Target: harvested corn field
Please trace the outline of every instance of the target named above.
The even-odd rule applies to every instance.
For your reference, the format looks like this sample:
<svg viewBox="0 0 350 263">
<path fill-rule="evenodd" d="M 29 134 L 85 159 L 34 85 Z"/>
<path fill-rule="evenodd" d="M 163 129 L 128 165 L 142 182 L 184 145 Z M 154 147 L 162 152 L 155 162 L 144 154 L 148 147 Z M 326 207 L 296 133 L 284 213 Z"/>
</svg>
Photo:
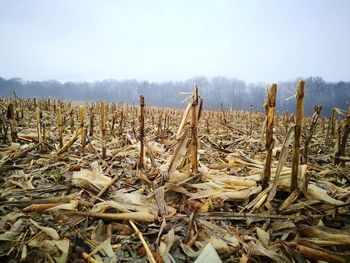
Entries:
<svg viewBox="0 0 350 263">
<path fill-rule="evenodd" d="M 315 106 L 313 116 L 304 116 L 304 81 L 299 81 L 295 91 L 295 112 L 276 115 L 275 101 L 279 88 L 274 84 L 269 87 L 264 104 L 265 113 L 256 112 L 252 109 L 246 112 L 230 109 L 211 111 L 205 107 L 205 98 L 201 97 L 200 87 L 195 86 L 193 91 L 178 97 L 185 100 L 184 109 L 159 108 L 147 106 L 147 97 L 140 96 L 140 105 L 134 106 L 103 102 L 88 102 L 81 104 L 51 99 L 20 99 L 15 93 L 12 98 L 1 100 L 0 197 L 0 258 L 2 262 L 248 262 L 350 262 L 350 220 L 350 165 L 348 136 L 350 128 L 350 109 L 335 108 L 329 120 L 322 115 L 322 106 Z"/>
</svg>

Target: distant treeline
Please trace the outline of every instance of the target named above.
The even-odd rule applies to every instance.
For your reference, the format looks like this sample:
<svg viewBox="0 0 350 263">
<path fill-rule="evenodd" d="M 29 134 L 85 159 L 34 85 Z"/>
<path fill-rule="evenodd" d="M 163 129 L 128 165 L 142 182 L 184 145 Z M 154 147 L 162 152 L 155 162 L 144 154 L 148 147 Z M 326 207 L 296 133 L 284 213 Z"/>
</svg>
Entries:
<svg viewBox="0 0 350 263">
<path fill-rule="evenodd" d="M 62 83 L 54 80 L 44 81 L 24 81 L 18 78 L 6 79 L 0 77 L 0 96 L 7 97 L 13 96 L 13 90 L 19 97 L 55 98 L 69 100 L 104 100 L 112 102 L 121 102 L 129 104 L 138 103 L 139 95 L 144 95 L 147 104 L 151 105 L 169 107 L 184 107 L 182 100 L 187 96 L 178 94 L 182 92 L 188 92 L 192 90 L 194 83 L 197 83 L 199 87 L 199 94 L 204 98 L 205 106 L 214 109 L 219 108 L 221 104 L 226 108 L 234 108 L 242 110 L 247 110 L 251 104 L 255 110 L 262 111 L 265 98 L 267 85 L 265 83 L 247 84 L 240 80 L 223 77 L 215 77 L 211 79 L 204 77 L 198 77 L 184 81 L 154 82 L 130 80 L 107 80 L 92 82 L 68 82 Z M 305 108 L 306 114 L 312 114 L 313 105 L 323 105 L 323 113 L 324 117 L 329 115 L 333 107 L 337 107 L 345 110 L 348 106 L 350 101 L 350 82 L 327 82 L 319 77 L 311 77 L 306 79 L 305 102 Z M 286 110 L 294 111 L 295 103 L 294 95 L 296 88 L 296 81 L 278 82 L 277 98 L 277 112 L 281 113 Z"/>
</svg>

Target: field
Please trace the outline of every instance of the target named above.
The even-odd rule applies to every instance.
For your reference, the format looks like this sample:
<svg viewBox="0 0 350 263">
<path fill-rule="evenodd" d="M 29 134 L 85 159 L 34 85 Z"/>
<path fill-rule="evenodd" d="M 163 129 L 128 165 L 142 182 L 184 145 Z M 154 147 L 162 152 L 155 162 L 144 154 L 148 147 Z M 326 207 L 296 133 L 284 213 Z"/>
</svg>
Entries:
<svg viewBox="0 0 350 263">
<path fill-rule="evenodd" d="M 350 129 L 350 108 L 341 110 L 335 107 L 330 118 L 322 117 L 322 106 L 314 106 L 314 115 L 307 117 L 303 115 L 305 105 L 303 100 L 304 82 L 300 81 L 296 87 L 295 112 L 286 112 L 282 115 L 275 115 L 276 84 L 270 87 L 264 104 L 266 112 L 257 112 L 252 109 L 247 112 L 231 109 L 210 110 L 205 107 L 205 98 L 200 97 L 200 88 L 182 96 L 185 100 L 184 109 L 157 108 L 147 105 L 147 98 L 140 97 L 140 105 L 129 105 L 101 102 L 75 103 L 50 99 L 22 99 L 15 96 L 0 101 L 1 112 L 0 129 L 1 142 L 0 155 L 0 262 L 243 262 L 350 262 L 350 224 L 350 165 L 348 136 Z"/>
</svg>

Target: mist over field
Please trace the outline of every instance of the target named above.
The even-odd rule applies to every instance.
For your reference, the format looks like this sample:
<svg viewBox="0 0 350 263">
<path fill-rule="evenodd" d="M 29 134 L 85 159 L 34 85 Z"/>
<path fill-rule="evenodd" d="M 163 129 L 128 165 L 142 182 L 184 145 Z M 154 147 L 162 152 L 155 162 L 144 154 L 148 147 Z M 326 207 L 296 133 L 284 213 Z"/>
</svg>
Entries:
<svg viewBox="0 0 350 263">
<path fill-rule="evenodd" d="M 78 101 L 87 100 L 91 101 L 96 100 L 105 100 L 111 102 L 128 103 L 126 104 L 138 103 L 139 95 L 144 95 L 147 104 L 151 105 L 169 107 L 184 107 L 182 100 L 186 97 L 178 93 L 191 91 L 195 82 L 198 84 L 200 94 L 204 99 L 204 105 L 206 108 L 217 109 L 222 106 L 226 108 L 233 108 L 243 110 L 247 110 L 251 104 L 254 110 L 259 111 L 263 111 L 263 105 L 266 95 L 266 89 L 269 84 L 261 83 L 252 83 L 248 84 L 243 81 L 221 77 L 216 77 L 209 79 L 205 77 L 197 77 L 183 81 L 155 82 L 129 80 L 105 80 L 93 82 L 60 82 L 52 80 L 50 81 L 24 81 L 20 79 L 6 79 L 0 78 L 0 96 L 9 97 L 13 95 L 14 90 L 19 97 L 29 98 L 33 97 L 40 98 L 53 98 Z M 305 110 L 306 114 L 312 114 L 314 105 L 323 105 L 323 115 L 328 116 L 334 106 L 342 109 L 346 109 L 350 101 L 350 82 L 327 82 L 319 77 L 311 77 L 306 79 L 305 102 Z M 294 111 L 295 105 L 295 95 L 296 81 L 278 82 L 277 103 L 277 111 L 282 114 L 284 110 Z"/>
</svg>

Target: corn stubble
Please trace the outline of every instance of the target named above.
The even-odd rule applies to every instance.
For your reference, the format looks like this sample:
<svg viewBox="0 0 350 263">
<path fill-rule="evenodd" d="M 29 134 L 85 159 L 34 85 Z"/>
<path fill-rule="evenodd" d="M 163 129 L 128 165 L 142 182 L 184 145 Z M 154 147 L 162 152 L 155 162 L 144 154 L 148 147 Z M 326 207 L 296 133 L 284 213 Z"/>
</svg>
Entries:
<svg viewBox="0 0 350 263">
<path fill-rule="evenodd" d="M 207 258 L 214 262 L 307 262 L 311 261 L 350 262 L 348 248 L 350 241 L 349 180 L 350 162 L 349 153 L 350 109 L 339 109 L 335 106 L 329 119 L 322 115 L 322 105 L 315 105 L 312 117 L 304 116 L 304 108 L 314 105 L 303 105 L 307 86 L 301 79 L 295 90 L 295 111 L 277 114 L 278 88 L 275 83 L 267 88 L 264 114 L 250 106 L 247 112 L 221 106 L 217 111 L 208 109 L 197 85 L 186 96 L 184 109 L 159 108 L 146 105 L 148 99 L 140 95 L 139 105 L 108 103 L 104 101 L 81 103 L 51 99 L 22 99 L 15 94 L 12 98 L 0 100 L 0 185 L 2 190 L 0 198 L 0 259 L 27 262 L 111 262 L 145 260 L 152 262 L 206 262 Z"/>
</svg>

